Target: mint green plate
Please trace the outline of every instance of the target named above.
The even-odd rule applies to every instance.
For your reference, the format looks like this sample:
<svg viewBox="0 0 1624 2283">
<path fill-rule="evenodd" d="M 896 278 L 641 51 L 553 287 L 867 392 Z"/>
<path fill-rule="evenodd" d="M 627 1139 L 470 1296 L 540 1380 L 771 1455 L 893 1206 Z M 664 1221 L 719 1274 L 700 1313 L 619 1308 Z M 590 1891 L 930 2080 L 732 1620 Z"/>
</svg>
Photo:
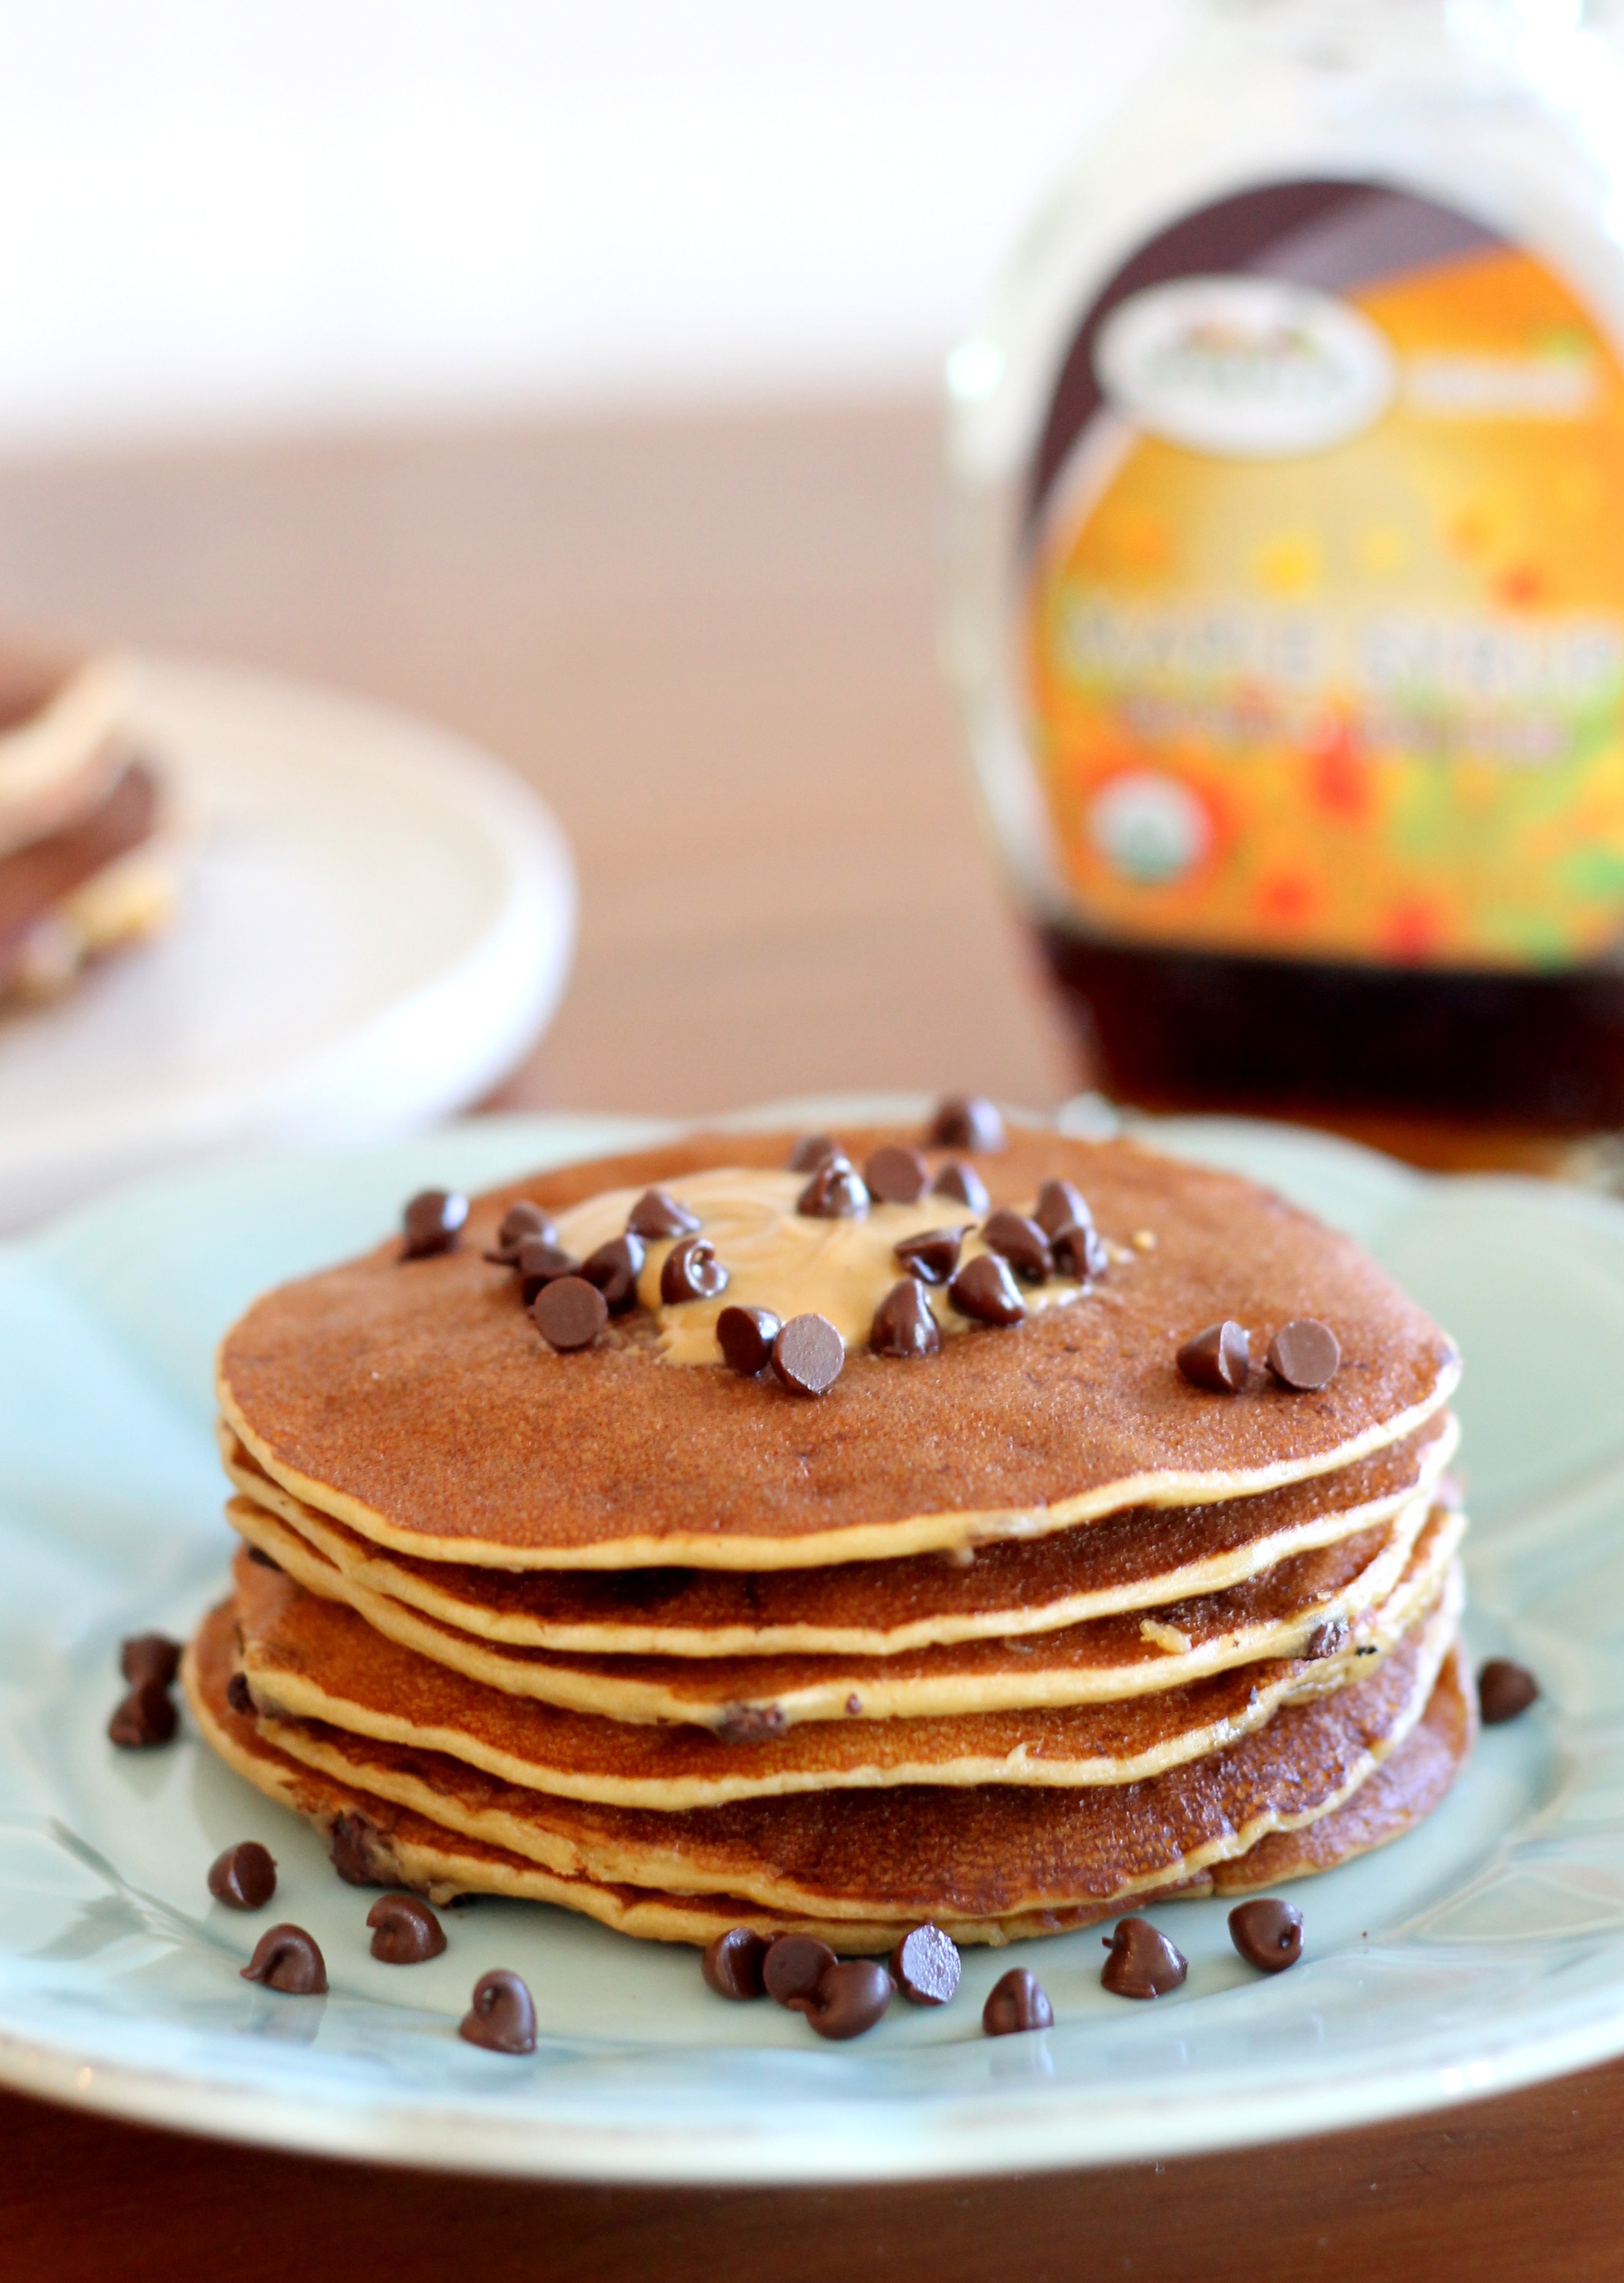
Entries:
<svg viewBox="0 0 1624 2283">
<path fill-rule="evenodd" d="M 1153 2158 L 1356 2124 L 1527 2083 L 1624 2052 L 1624 1210 L 1582 1193 L 1511 1180 L 1430 1180 L 1323 1136 L 1227 1121 L 1176 1121 L 1151 1129 L 1164 1146 L 1265 1179 L 1362 1239 L 1453 1331 L 1462 1344 L 1473 1651 L 1509 1651 L 1534 1665 L 1547 1694 L 1522 1723 L 1488 1734 L 1442 1810 L 1403 1843 L 1301 1889 L 1309 1951 L 1290 1975 L 1259 1980 L 1230 1951 L 1221 1904 L 1185 1903 L 1157 1913 L 1192 1961 L 1185 1987 L 1153 2006 L 1125 2006 L 1100 1989 L 1097 1930 L 1023 1945 L 1058 2017 L 1049 2033 L 987 2041 L 979 2010 L 1006 1956 L 970 1952 L 958 2001 L 936 2013 L 898 2006 L 860 2044 L 820 2046 L 791 2014 L 714 1999 L 690 1951 L 635 1944 L 563 1913 L 486 1899 L 448 1911 L 447 1954 L 409 1972 L 373 1962 L 363 1922 L 369 1897 L 337 1882 L 314 1835 L 235 1779 L 188 1733 L 168 1750 L 122 1755 L 105 1741 L 121 1634 L 156 1626 L 182 1633 L 221 1586 L 229 1547 L 211 1429 L 210 1355 L 221 1330 L 259 1288 L 376 1240 L 418 1187 L 478 1184 L 659 1132 L 623 1119 L 489 1120 L 366 1155 L 264 1158 L 128 1191 L 0 1256 L 0 2081 L 152 2123 L 332 2154 L 490 2171 L 626 2181 L 875 2180 Z M 204 1873 L 221 1846 L 254 1835 L 280 1862 L 276 1913 L 309 1926 L 326 1952 L 332 1990 L 322 2000 L 262 1992 L 237 1974 L 263 1921 L 213 1905 Z M 523 1973 L 536 1996 L 541 2042 L 532 2059 L 487 2055 L 454 2034 L 476 1976 L 499 1963 Z M 802 1105 L 787 1115 L 833 1122 L 871 1103 Z"/>
</svg>

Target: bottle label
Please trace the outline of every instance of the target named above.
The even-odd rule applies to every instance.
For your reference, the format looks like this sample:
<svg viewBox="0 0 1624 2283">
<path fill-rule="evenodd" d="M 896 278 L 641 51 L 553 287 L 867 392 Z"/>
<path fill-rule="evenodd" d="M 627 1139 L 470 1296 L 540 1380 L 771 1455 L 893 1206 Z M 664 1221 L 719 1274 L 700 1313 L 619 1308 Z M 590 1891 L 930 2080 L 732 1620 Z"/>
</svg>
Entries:
<svg viewBox="0 0 1624 2283">
<path fill-rule="evenodd" d="M 1297 958 L 1466 968 L 1564 968 L 1624 947 L 1624 374 L 1587 304 L 1543 261 L 1449 207 L 1369 183 L 1294 181 L 1250 191 L 1186 216 L 1131 257 L 1090 308 L 1062 368 L 1034 465 L 1024 612 L 1032 735 L 1065 891 L 1091 931 L 1150 943 Z"/>
</svg>

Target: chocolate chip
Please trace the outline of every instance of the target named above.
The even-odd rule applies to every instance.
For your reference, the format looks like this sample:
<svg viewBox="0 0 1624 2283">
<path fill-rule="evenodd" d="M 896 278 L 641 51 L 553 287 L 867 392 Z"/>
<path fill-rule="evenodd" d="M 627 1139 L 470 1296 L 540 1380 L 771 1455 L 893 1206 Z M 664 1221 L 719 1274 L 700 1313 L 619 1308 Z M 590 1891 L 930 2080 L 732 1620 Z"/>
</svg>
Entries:
<svg viewBox="0 0 1624 2283">
<path fill-rule="evenodd" d="M 957 1269 L 962 1243 L 962 1232 L 955 1227 L 928 1231 L 902 1240 L 893 1247 L 894 1256 L 906 1270 L 927 1284 L 936 1285 L 945 1283 Z"/>
<path fill-rule="evenodd" d="M 911 1932 L 894 1948 L 890 1960 L 890 1973 L 905 1999 L 917 2005 L 937 2006 L 949 2002 L 958 1991 L 962 1963 L 958 1945 L 938 1928 L 928 1922 Z"/>
<path fill-rule="evenodd" d="M 558 1352 L 574 1352 L 589 1346 L 608 1320 L 609 1305 L 599 1289 L 580 1276 L 566 1276 L 546 1283 L 537 1295 L 531 1312 L 537 1327 L 550 1346 Z"/>
<path fill-rule="evenodd" d="M 406 1205 L 403 1215 L 404 1240 L 401 1258 L 419 1258 L 449 1251 L 455 1247 L 469 1212 L 468 1200 L 462 1193 L 430 1190 L 416 1194 Z"/>
<path fill-rule="evenodd" d="M 1025 1303 L 1007 1264 L 997 1253 L 976 1256 L 956 1273 L 948 1288 L 949 1299 L 959 1313 L 976 1321 L 995 1326 L 1009 1326 L 1022 1321 L 1026 1313 Z"/>
<path fill-rule="evenodd" d="M 918 1150 L 903 1145 L 886 1144 L 874 1151 L 866 1161 L 862 1175 L 871 1196 L 883 1203 L 911 1205 L 923 1196 L 930 1184 L 930 1170 L 925 1158 Z"/>
<path fill-rule="evenodd" d="M 1091 1224 L 1068 1224 L 1053 1234 L 1050 1243 L 1056 1274 L 1087 1284 L 1106 1273 L 1109 1258 L 1103 1241 Z"/>
<path fill-rule="evenodd" d="M 231 1673 L 228 1681 L 226 1693 L 228 1704 L 234 1712 L 245 1717 L 255 1716 L 257 1710 L 246 1675 L 239 1669 Z"/>
<path fill-rule="evenodd" d="M 124 1749 L 145 1749 L 167 1743 L 175 1733 L 177 1719 L 175 1708 L 166 1688 L 156 1679 L 148 1679 L 129 1690 L 113 1714 L 108 1726 L 107 1735 L 115 1745 Z"/>
<path fill-rule="evenodd" d="M 482 1975 L 474 1986 L 470 2008 L 460 2022 L 458 2034 L 465 2040 L 484 2049 L 515 2055 L 529 2054 L 536 2050 L 536 2022 L 532 1999 L 525 1983 L 517 1974 L 496 1968 Z"/>
<path fill-rule="evenodd" d="M 1053 2008 L 1040 1983 L 1028 1968 L 1010 1968 L 993 1987 L 983 2006 L 983 2025 L 985 2034 L 994 2037 L 1048 2029 L 1053 2025 Z"/>
<path fill-rule="evenodd" d="M 548 1283 L 580 1274 L 580 1263 L 574 1255 L 546 1236 L 522 1239 L 518 1250 L 517 1263 L 523 1301 L 527 1307 Z"/>
<path fill-rule="evenodd" d="M 555 1244 L 557 1241 L 556 1227 L 543 1210 L 533 1203 L 521 1200 L 509 1206 L 498 1228 L 495 1247 L 484 1257 L 497 1265 L 516 1266 L 522 1243 L 528 1239 Z"/>
<path fill-rule="evenodd" d="M 980 1235 L 991 1251 L 1006 1259 L 1021 1278 L 1030 1282 L 1043 1282 L 1052 1272 L 1053 1262 L 1047 1239 L 1036 1222 L 1008 1209 L 999 1209 L 983 1224 Z"/>
<path fill-rule="evenodd" d="M 843 1369 L 844 1348 L 838 1329 L 822 1315 L 809 1313 L 789 1320 L 779 1333 L 773 1345 L 771 1362 L 775 1376 L 789 1393 L 811 1397 L 825 1395 Z"/>
<path fill-rule="evenodd" d="M 637 1302 L 639 1279 L 645 1261 L 645 1245 L 638 1235 L 628 1233 L 601 1244 L 582 1264 L 580 1274 L 601 1291 L 610 1313 L 624 1313 Z"/>
<path fill-rule="evenodd" d="M 962 1203 L 977 1214 L 986 1212 L 991 1198 L 984 1183 L 975 1168 L 963 1161 L 951 1160 L 940 1168 L 932 1185 L 932 1192 Z"/>
<path fill-rule="evenodd" d="M 1533 1673 L 1511 1659 L 1496 1658 L 1487 1661 L 1479 1671 L 1478 1685 L 1480 1716 L 1485 1725 L 1499 1725 L 1519 1717 L 1542 1693 Z"/>
<path fill-rule="evenodd" d="M 659 1241 L 693 1234 L 702 1227 L 699 1217 L 664 1189 L 649 1188 L 635 1202 L 627 1219 L 627 1233 L 649 1241 Z"/>
<path fill-rule="evenodd" d="M 781 2005 L 796 2010 L 806 2011 L 814 1999 L 818 1986 L 827 1970 L 835 1964 L 835 1954 L 828 1944 L 811 1935 L 789 1933 L 775 1936 L 767 1946 L 761 1967 L 765 1993 Z"/>
<path fill-rule="evenodd" d="M 713 1297 L 726 1289 L 729 1280 L 728 1272 L 717 1258 L 713 1243 L 702 1236 L 689 1236 L 679 1242 L 667 1257 L 661 1270 L 661 1298 L 665 1305 L 679 1305 L 688 1301 Z"/>
<path fill-rule="evenodd" d="M 1000 1114 L 991 1102 L 980 1096 L 953 1096 L 944 1099 L 937 1107 L 928 1135 L 929 1142 L 937 1147 L 969 1149 L 983 1153 L 1001 1150 L 1006 1145 L 1005 1127 Z"/>
<path fill-rule="evenodd" d="M 1190 1383 L 1208 1391 L 1231 1394 L 1245 1387 L 1250 1370 L 1248 1334 L 1232 1319 L 1208 1327 L 1185 1342 L 1177 1351 L 1177 1368 Z"/>
<path fill-rule="evenodd" d="M 870 1201 L 866 1188 L 847 1158 L 837 1154 L 820 1162 L 797 1199 L 796 1210 L 799 1215 L 811 1218 L 835 1219 L 853 1217 L 865 1212 Z"/>
<path fill-rule="evenodd" d="M 336 1817 L 330 1835 L 330 1855 L 339 1879 L 354 1886 L 378 1886 L 393 1884 L 399 1876 L 392 1855 L 377 1827 L 369 1818 L 354 1811 L 344 1811 Z"/>
<path fill-rule="evenodd" d="M 923 1286 L 912 1276 L 902 1279 L 891 1289 L 873 1317 L 869 1344 L 874 1352 L 891 1359 L 921 1359 L 939 1352 L 942 1334 L 927 1299 Z"/>
<path fill-rule="evenodd" d="M 866 2033 L 883 2017 L 893 1994 L 893 1984 L 885 1967 L 875 1959 L 856 1959 L 835 1963 L 827 1969 L 817 1986 L 812 2003 L 804 2010 L 813 2030 L 828 2040 L 846 2040 Z"/>
<path fill-rule="evenodd" d="M 368 1912 L 367 1925 L 374 1930 L 369 1954 L 382 1962 L 400 1965 L 418 1964 L 443 1953 L 447 1941 L 437 1915 L 417 1897 L 396 1893 L 381 1897 Z"/>
<path fill-rule="evenodd" d="M 1293 1391 L 1315 1391 L 1327 1385 L 1340 1364 L 1340 1349 L 1335 1335 L 1328 1326 L 1315 1319 L 1296 1319 L 1279 1328 L 1269 1347 L 1266 1360 L 1274 1376 Z"/>
<path fill-rule="evenodd" d="M 1305 1644 L 1303 1654 L 1309 1660 L 1320 1660 L 1338 1655 L 1347 1647 L 1351 1636 L 1351 1626 L 1345 1618 L 1325 1620 L 1312 1630 Z"/>
<path fill-rule="evenodd" d="M 181 1644 L 156 1632 L 126 1639 L 120 1645 L 120 1664 L 123 1678 L 133 1687 L 152 1679 L 165 1689 L 173 1684 L 178 1672 L 182 1652 Z"/>
<path fill-rule="evenodd" d="M 1243 1902 L 1229 1913 L 1228 1928 L 1235 1950 L 1247 1963 L 1267 1974 L 1279 1973 L 1295 1964 L 1302 1955 L 1303 1939 L 1302 1915 L 1294 1905 L 1276 1898 L 1261 1897 Z"/>
<path fill-rule="evenodd" d="M 828 1157 L 841 1154 L 837 1143 L 828 1134 L 817 1133 L 799 1137 L 793 1147 L 787 1170 L 812 1173 Z"/>
<path fill-rule="evenodd" d="M 263 1907 L 275 1893 L 276 1882 L 275 1862 L 268 1849 L 257 1842 L 245 1842 L 228 1848 L 216 1858 L 207 1873 L 207 1887 L 214 1898 L 233 1910 L 252 1911 Z"/>
<path fill-rule="evenodd" d="M 1092 1212 L 1081 1192 L 1068 1180 L 1056 1179 L 1045 1181 L 1041 1187 L 1032 1217 L 1045 1234 L 1053 1238 L 1062 1229 L 1072 1226 L 1092 1227 Z"/>
<path fill-rule="evenodd" d="M 292 1923 L 283 1923 L 268 1929 L 257 1944 L 248 1965 L 241 1970 L 241 1977 L 287 1994 L 311 1995 L 326 1993 L 328 1982 L 322 1952 L 307 1931 Z"/>
<path fill-rule="evenodd" d="M 1102 1986 L 1115 1994 L 1133 1999 L 1150 1999 L 1179 1987 L 1186 1978 L 1187 1962 L 1171 1943 L 1146 1920 L 1132 1915 L 1119 1921 L 1112 1935 L 1103 1939 L 1109 1954 L 1101 1973 Z"/>
<path fill-rule="evenodd" d="M 737 1926 L 715 1937 L 702 1954 L 702 1973 L 706 1984 L 719 1996 L 737 2002 L 758 1999 L 766 1993 L 762 1970 L 769 1945 L 766 1938 L 754 1929 Z"/>
<path fill-rule="evenodd" d="M 730 1744 L 750 1744 L 769 1741 L 784 1734 L 789 1723 L 781 1705 L 736 1703 L 726 1706 L 715 1731 L 720 1740 Z"/>
<path fill-rule="evenodd" d="M 781 1319 L 765 1309 L 732 1305 L 721 1310 L 716 1327 L 718 1341 L 727 1366 L 741 1375 L 752 1376 L 760 1372 L 770 1360 L 773 1344 L 781 1329 Z"/>
</svg>

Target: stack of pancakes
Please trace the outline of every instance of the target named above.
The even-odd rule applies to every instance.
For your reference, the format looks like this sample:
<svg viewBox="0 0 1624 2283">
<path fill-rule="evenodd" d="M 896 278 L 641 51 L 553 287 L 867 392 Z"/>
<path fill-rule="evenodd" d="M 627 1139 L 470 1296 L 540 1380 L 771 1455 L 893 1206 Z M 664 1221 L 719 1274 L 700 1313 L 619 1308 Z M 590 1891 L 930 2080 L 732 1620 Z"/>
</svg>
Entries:
<svg viewBox="0 0 1624 2283">
<path fill-rule="evenodd" d="M 651 1187 L 701 1199 L 719 1166 L 779 1174 L 795 1137 L 727 1134 L 552 1172 L 477 1201 L 453 1249 L 408 1259 L 399 1241 L 257 1302 L 222 1344 L 218 1385 L 237 1554 L 233 1595 L 204 1621 L 184 1666 L 190 1700 L 209 1741 L 248 1780 L 322 1827 L 344 1876 L 448 1895 L 485 1890 L 563 1904 L 635 1935 L 703 1943 L 732 1925 L 813 1931 L 843 1952 L 882 1951 L 924 1919 L 964 1940 L 998 1942 L 1089 1922 L 1155 1897 L 1269 1887 L 1396 1837 L 1441 1798 L 1470 1745 L 1475 1712 L 1457 1644 L 1462 1518 L 1449 1474 L 1457 1358 L 1447 1337 L 1357 1248 L 1259 1188 L 1121 1142 L 1086 1144 L 1033 1128 L 969 1157 L 992 1203 L 1029 1213 L 1045 1180 L 1074 1183 L 1102 1237 L 1103 1271 L 1006 1329 L 944 1321 L 940 1351 L 906 1360 L 856 1345 L 820 1399 L 711 1363 L 671 1360 L 683 1313 L 639 1302 L 580 1352 L 550 1348 L 493 1251 L 516 1200 L 595 1225 Z M 1333 1327 L 1342 1363 L 1322 1391 L 1294 1392 L 1261 1366 L 1273 1332 L 1304 1317 Z M 1208 1392 L 1180 1374 L 1179 1346 L 1222 1318 L 1247 1327 L 1257 1366 L 1239 1393 Z M 842 1134 L 854 1162 L 915 1134 Z"/>
</svg>

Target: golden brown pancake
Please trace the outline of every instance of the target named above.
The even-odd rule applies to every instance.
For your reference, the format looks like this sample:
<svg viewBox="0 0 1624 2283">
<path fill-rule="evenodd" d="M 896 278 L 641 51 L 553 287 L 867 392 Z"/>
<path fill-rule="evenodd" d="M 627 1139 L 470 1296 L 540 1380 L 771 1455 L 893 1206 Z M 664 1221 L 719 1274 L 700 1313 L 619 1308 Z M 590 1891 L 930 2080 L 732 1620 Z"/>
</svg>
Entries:
<svg viewBox="0 0 1624 2283">
<path fill-rule="evenodd" d="M 378 1544 L 431 1559 L 501 1568 L 797 1568 L 1044 1533 L 1139 1505 L 1185 1506 L 1254 1494 L 1342 1468 L 1412 1433 L 1447 1400 L 1459 1371 L 1451 1343 L 1357 1247 L 1254 1183 L 1165 1159 L 1127 1142 L 1092 1144 L 1018 1128 L 1004 1150 L 975 1160 L 996 1204 L 1030 1205 L 1045 1178 L 1075 1180 L 1109 1239 L 1149 1232 L 1154 1248 L 1122 1258 L 1085 1297 L 1006 1330 L 952 1336 L 925 1362 L 902 1364 L 854 1350 L 832 1391 L 813 1402 L 716 1367 L 675 1367 L 623 1330 L 583 1353 L 555 1354 L 518 1305 L 513 1275 L 481 1258 L 509 1203 L 522 1196 L 556 1210 L 610 1188 L 640 1188 L 707 1166 L 783 1165 L 789 1134 L 701 1136 L 633 1156 L 557 1169 L 478 1200 L 459 1251 L 407 1263 L 398 1243 L 262 1297 L 225 1338 L 216 1382 L 222 1413 L 259 1465 L 285 1489 Z M 1259 1371 L 1239 1396 L 1213 1396 L 1186 1383 L 1174 1364 L 1182 1340 L 1227 1315 L 1264 1339 L 1290 1318 L 1320 1317 L 1340 1340 L 1342 1367 L 1318 1393 L 1292 1393 Z M 856 1157 L 903 1134 L 874 1130 L 842 1135 Z"/>
</svg>

